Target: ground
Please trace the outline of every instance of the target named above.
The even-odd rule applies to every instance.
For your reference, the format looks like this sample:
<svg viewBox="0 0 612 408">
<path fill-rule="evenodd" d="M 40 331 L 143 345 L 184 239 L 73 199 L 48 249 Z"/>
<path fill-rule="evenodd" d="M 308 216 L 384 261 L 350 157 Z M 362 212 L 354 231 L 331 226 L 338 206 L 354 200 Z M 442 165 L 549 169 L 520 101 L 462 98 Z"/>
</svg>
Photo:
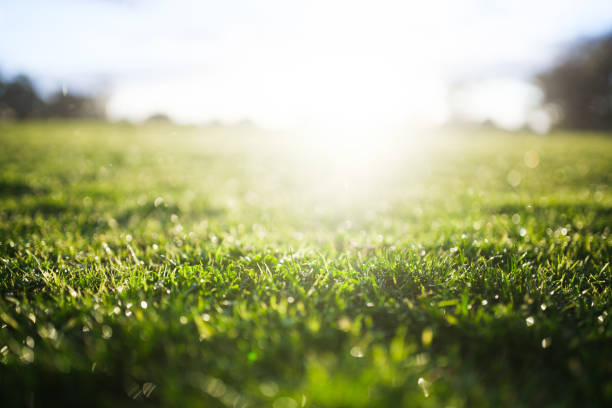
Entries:
<svg viewBox="0 0 612 408">
<path fill-rule="evenodd" d="M 161 124 L 136 125 L 84 122 L 0 123 L 0 390 L 5 406 L 269 406 L 278 407 L 495 406 L 612 406 L 612 275 L 610 270 L 612 211 L 612 138 L 597 134 L 561 133 L 544 136 L 487 131 L 369 138 L 296 136 L 222 127 L 195 128 Z"/>
</svg>

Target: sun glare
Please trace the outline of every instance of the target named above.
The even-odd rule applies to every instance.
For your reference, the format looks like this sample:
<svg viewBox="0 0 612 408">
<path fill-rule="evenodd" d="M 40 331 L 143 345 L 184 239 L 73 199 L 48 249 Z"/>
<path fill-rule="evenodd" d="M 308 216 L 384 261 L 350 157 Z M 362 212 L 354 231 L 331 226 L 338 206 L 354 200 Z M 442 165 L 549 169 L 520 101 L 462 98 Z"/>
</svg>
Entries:
<svg viewBox="0 0 612 408">
<path fill-rule="evenodd" d="M 109 114 L 116 118 L 127 116 L 142 119 L 157 111 L 166 112 L 179 122 L 200 122 L 208 120 L 234 121 L 248 118 L 268 128 L 341 129 L 345 131 L 360 129 L 370 130 L 402 126 L 428 126 L 443 123 L 448 115 L 442 57 L 451 53 L 453 45 L 444 39 L 448 7 L 439 9 L 425 3 L 415 4 L 397 10 L 398 4 L 385 2 L 376 7 L 344 2 L 331 6 L 318 1 L 302 9 L 294 27 L 282 25 L 283 37 L 268 32 L 264 43 L 257 42 L 243 33 L 237 33 L 221 42 L 226 44 L 222 51 L 213 52 L 215 60 L 200 72 L 192 71 L 180 76 L 171 76 L 153 81 L 132 79 L 118 84 L 112 92 L 108 106 Z M 423 24 L 424 15 L 436 24 Z M 282 24 L 283 17 L 278 16 L 273 24 Z"/>
<path fill-rule="evenodd" d="M 425 72 L 402 70 L 382 61 L 370 61 L 366 58 L 344 57 L 331 59 L 324 59 L 292 71 L 279 70 L 273 73 L 266 67 L 232 79 L 198 76 L 160 81 L 153 84 L 127 84 L 117 87 L 109 102 L 108 108 L 111 116 L 118 118 L 129 112 L 130 116 L 143 119 L 155 112 L 166 112 L 180 122 L 199 122 L 209 120 L 235 121 L 250 119 L 268 128 L 299 128 L 328 132 L 335 130 L 341 132 L 370 131 L 394 127 L 437 125 L 447 118 L 446 94 L 442 80 Z"/>
</svg>

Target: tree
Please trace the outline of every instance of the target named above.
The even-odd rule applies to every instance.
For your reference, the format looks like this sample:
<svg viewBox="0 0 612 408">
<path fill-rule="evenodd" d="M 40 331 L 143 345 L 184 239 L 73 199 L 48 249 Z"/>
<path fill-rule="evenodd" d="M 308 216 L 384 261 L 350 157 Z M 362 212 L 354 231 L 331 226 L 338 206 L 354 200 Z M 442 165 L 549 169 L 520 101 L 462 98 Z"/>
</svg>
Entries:
<svg viewBox="0 0 612 408">
<path fill-rule="evenodd" d="M 105 100 L 98 95 L 77 95 L 59 91 L 45 100 L 40 97 L 30 79 L 24 75 L 20 75 L 9 81 L 3 81 L 0 77 L 0 119 L 64 118 L 86 118 L 101 119 L 105 118 Z"/>
<path fill-rule="evenodd" d="M 102 101 L 97 98 L 93 97 L 68 94 L 61 92 L 56 92 L 50 99 L 45 109 L 44 115 L 48 117 L 67 118 L 91 118 L 100 119 L 105 117 L 105 110 Z"/>
<path fill-rule="evenodd" d="M 607 130 L 612 129 L 612 33 L 601 37 L 580 42 L 569 50 L 556 65 L 546 72 L 539 74 L 536 78 L 544 94 L 545 101 L 560 110 L 560 118 L 557 125 L 562 128 L 577 129 Z"/>
<path fill-rule="evenodd" d="M 163 123 L 171 123 L 172 121 L 170 117 L 166 114 L 164 113 L 155 113 L 151 115 L 145 120 L 145 122 L 152 123 L 158 123 L 156 124 Z"/>
<path fill-rule="evenodd" d="M 34 88 L 28 76 L 20 75 L 12 81 L 7 83 L 0 82 L 0 110 L 8 112 L 10 110 L 15 118 L 22 119 L 38 117 L 42 114 L 45 104 L 38 95 Z"/>
</svg>

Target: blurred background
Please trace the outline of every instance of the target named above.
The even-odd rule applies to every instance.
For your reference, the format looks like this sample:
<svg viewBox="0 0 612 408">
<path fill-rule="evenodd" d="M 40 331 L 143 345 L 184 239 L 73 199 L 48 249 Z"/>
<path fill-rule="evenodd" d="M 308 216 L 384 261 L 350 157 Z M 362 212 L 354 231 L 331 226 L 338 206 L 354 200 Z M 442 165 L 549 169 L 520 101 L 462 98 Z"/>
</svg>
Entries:
<svg viewBox="0 0 612 408">
<path fill-rule="evenodd" d="M 210 123 L 254 124 L 267 129 L 358 129 L 493 126 L 509 130 L 529 129 L 544 134 L 554 127 L 608 130 L 612 128 L 612 2 L 605 0 L 555 0 L 498 2 L 477 0 L 387 1 L 261 1 L 55 0 L 4 2 L 0 8 L 0 21 L 4 34 L 0 39 L 0 117 L 17 119 L 57 117 L 98 118 L 135 121 L 149 120 L 195 124 Z"/>
</svg>

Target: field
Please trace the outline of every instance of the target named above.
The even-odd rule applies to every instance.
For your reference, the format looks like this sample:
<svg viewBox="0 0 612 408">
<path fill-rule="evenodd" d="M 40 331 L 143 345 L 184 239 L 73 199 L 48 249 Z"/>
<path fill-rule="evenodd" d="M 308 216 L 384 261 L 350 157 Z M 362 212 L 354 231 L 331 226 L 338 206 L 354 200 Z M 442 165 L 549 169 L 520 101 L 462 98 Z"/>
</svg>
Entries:
<svg viewBox="0 0 612 408">
<path fill-rule="evenodd" d="M 366 139 L 300 138 L 235 129 L 80 122 L 0 123 L 0 391 L 3 406 L 113 406 L 346 407 L 611 406 L 612 402 L 612 278 L 610 263 L 612 236 L 612 138 L 594 134 L 556 134 L 545 136 L 478 131 L 462 134 Z"/>
</svg>

